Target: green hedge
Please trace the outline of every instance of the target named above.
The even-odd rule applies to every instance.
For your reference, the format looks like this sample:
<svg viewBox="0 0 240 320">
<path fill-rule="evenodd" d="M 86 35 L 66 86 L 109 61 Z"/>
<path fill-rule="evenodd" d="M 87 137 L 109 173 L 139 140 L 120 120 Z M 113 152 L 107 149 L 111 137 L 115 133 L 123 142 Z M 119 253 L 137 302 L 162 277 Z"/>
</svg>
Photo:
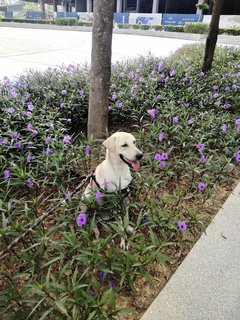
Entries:
<svg viewBox="0 0 240 320">
<path fill-rule="evenodd" d="M 164 26 L 163 30 L 165 31 L 174 32 L 184 32 L 184 28 L 183 26 L 165 25 L 167 26 Z"/>
<path fill-rule="evenodd" d="M 233 28 L 219 28 L 219 34 L 225 34 L 237 36 L 240 36 L 240 28 L 237 29 Z"/>
<path fill-rule="evenodd" d="M 55 21 L 50 20 L 36 19 L 23 19 L 7 18 L 3 18 L 1 19 L 0 20 L 2 22 L 11 22 L 22 23 L 26 23 L 43 24 L 54 24 Z"/>
<path fill-rule="evenodd" d="M 184 32 L 188 33 L 205 34 L 209 31 L 208 30 L 209 25 L 206 23 L 199 22 L 196 22 L 192 23 L 186 23 L 186 25 L 184 27 Z"/>
<path fill-rule="evenodd" d="M 188 23 L 184 26 L 176 26 L 170 25 L 164 26 L 160 25 L 126 24 L 117 24 L 118 28 L 121 29 L 148 30 L 163 31 L 176 32 L 181 32 L 201 34 L 206 34 L 208 30 L 208 24 L 199 22 L 200 23 Z M 29 23 L 38 24 L 50 24 L 61 25 L 76 26 L 74 25 L 81 26 L 92 27 L 92 21 L 78 20 L 75 18 L 59 18 L 55 20 L 30 19 L 29 19 L 2 18 L 0 21 L 5 22 Z M 240 29 L 232 28 L 219 28 L 219 34 L 226 34 L 236 36 L 240 36 Z"/>
</svg>

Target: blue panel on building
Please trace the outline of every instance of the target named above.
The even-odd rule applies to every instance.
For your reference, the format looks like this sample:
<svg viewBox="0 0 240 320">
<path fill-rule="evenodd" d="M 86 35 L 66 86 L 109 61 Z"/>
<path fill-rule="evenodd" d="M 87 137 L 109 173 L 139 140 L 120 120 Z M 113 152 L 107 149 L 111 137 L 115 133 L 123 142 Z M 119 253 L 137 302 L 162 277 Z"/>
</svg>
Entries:
<svg viewBox="0 0 240 320">
<path fill-rule="evenodd" d="M 199 14 L 163 14 L 162 23 L 162 25 L 178 25 L 183 26 L 188 22 L 202 22 L 203 16 Z"/>
<path fill-rule="evenodd" d="M 13 17 L 13 12 L 9 11 L 6 11 L 5 14 L 5 18 L 12 19 Z"/>
<path fill-rule="evenodd" d="M 78 18 L 78 16 L 76 12 L 57 12 L 57 18 Z"/>
<path fill-rule="evenodd" d="M 129 13 L 114 13 L 114 21 L 117 23 L 122 23 L 120 24 L 124 23 L 128 24 L 129 22 Z"/>
<path fill-rule="evenodd" d="M 44 19 L 44 15 L 43 12 L 27 11 L 26 14 L 26 18 L 29 19 Z"/>
</svg>

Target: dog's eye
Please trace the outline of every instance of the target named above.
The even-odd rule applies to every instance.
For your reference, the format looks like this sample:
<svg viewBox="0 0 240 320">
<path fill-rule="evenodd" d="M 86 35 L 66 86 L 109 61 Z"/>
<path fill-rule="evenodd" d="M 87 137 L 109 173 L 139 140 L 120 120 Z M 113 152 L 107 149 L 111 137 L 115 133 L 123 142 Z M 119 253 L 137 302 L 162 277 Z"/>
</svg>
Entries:
<svg viewBox="0 0 240 320">
<path fill-rule="evenodd" d="M 125 144 L 120 147 L 128 147 L 128 144 Z"/>
<path fill-rule="evenodd" d="M 136 144 L 136 141 L 133 141 L 133 144 Z"/>
</svg>

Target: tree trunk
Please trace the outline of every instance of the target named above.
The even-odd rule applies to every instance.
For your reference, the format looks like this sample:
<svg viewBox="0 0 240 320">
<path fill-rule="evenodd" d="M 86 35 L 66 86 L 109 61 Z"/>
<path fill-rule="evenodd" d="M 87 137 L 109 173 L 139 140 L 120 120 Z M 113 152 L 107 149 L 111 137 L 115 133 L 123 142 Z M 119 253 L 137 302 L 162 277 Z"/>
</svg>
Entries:
<svg viewBox="0 0 240 320">
<path fill-rule="evenodd" d="M 88 136 L 97 139 L 102 138 L 108 127 L 108 117 L 109 95 L 111 68 L 111 52 L 112 40 L 113 16 L 115 5 L 115 0 L 98 0 L 94 1 L 93 18 L 92 41 L 91 69 L 90 84 L 90 92 L 88 116 Z"/>
<path fill-rule="evenodd" d="M 213 3 L 213 8 L 211 20 L 207 37 L 206 42 L 204 58 L 202 69 L 203 72 L 205 73 L 209 71 L 211 69 L 214 55 L 214 53 L 217 41 L 219 27 L 219 23 L 221 11 L 223 6 L 223 1 L 225 0 L 214 0 Z"/>
</svg>

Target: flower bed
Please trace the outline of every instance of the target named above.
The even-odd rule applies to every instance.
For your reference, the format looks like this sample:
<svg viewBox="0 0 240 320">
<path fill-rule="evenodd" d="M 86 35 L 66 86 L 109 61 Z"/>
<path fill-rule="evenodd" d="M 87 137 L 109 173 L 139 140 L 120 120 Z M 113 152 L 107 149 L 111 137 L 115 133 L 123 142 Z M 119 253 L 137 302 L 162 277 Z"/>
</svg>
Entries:
<svg viewBox="0 0 240 320">
<path fill-rule="evenodd" d="M 130 319 L 138 319 L 150 301 L 144 295 L 144 289 L 148 288 L 144 281 L 151 283 L 151 288 L 161 287 L 189 250 L 210 221 L 239 177 L 240 146 L 240 99 L 239 92 L 240 66 L 238 62 L 239 50 L 230 48 L 217 48 L 213 70 L 206 76 L 200 70 L 204 47 L 194 46 L 185 48 L 166 60 L 150 56 L 113 64 L 109 111 L 111 131 L 128 130 L 137 135 L 139 148 L 144 151 L 141 169 L 135 174 L 129 209 L 126 213 L 119 204 L 119 194 L 109 196 L 98 192 L 92 204 L 92 211 L 86 217 L 79 212 L 80 193 L 72 193 L 81 180 L 81 176 L 89 173 L 104 156 L 104 150 L 85 137 L 89 88 L 89 72 L 87 68 L 72 65 L 22 76 L 13 82 L 5 78 L 0 87 L 1 93 L 0 102 L 3 119 L 0 125 L 0 158 L 2 171 L 0 181 L 0 206 L 2 217 L 0 226 L 1 250 L 33 225 L 37 218 L 58 204 L 54 212 L 6 255 L 1 262 L 1 276 L 0 285 L 4 288 L 0 297 L 1 313 L 7 318 L 26 319 L 116 319 L 120 312 L 133 312 Z M 118 219 L 100 224 L 100 238 L 94 239 L 94 217 L 99 211 L 99 201 L 103 197 L 106 201 L 105 211 L 115 211 L 122 215 L 125 227 L 129 222 L 137 231 L 128 235 L 130 250 L 119 249 L 119 242 L 123 233 Z"/>
</svg>

